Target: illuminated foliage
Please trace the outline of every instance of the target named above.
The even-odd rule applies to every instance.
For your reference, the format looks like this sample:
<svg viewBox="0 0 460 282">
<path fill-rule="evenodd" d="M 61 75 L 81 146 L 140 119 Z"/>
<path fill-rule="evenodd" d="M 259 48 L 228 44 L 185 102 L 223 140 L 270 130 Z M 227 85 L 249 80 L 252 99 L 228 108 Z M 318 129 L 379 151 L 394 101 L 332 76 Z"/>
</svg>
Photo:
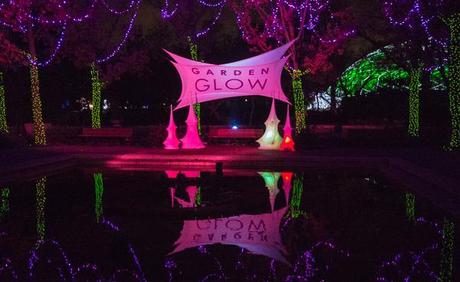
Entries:
<svg viewBox="0 0 460 282">
<path fill-rule="evenodd" d="M 349 96 L 354 96 L 375 92 L 380 88 L 386 88 L 393 87 L 399 83 L 404 83 L 410 75 L 407 72 L 395 64 L 389 64 L 385 62 L 386 57 L 383 50 L 377 50 L 372 52 L 362 59 L 357 61 L 345 70 L 339 81 L 339 85 L 337 86 L 336 93 Z M 389 49 L 393 48 L 391 45 L 384 48 Z"/>
<path fill-rule="evenodd" d="M 9 188 L 5 187 L 0 189 L 0 219 L 4 218 L 7 214 L 9 210 L 9 196 L 10 192 Z"/>
<path fill-rule="evenodd" d="M 91 112 L 92 128 L 101 128 L 101 95 L 103 84 L 100 79 L 99 71 L 98 70 L 94 62 L 91 66 L 91 70 L 90 71 L 91 75 L 92 89 L 92 103 L 93 107 Z"/>
<path fill-rule="evenodd" d="M 439 281 L 444 282 L 448 282 L 452 281 L 453 262 L 454 252 L 454 239 L 455 234 L 454 230 L 455 226 L 453 222 L 447 219 L 444 219 L 443 230 L 443 236 L 441 254 L 440 277 Z"/>
<path fill-rule="evenodd" d="M 449 28 L 450 32 L 449 59 L 449 72 L 448 76 L 449 80 L 449 106 L 451 117 L 451 135 L 449 145 L 449 149 L 456 150 L 460 148 L 460 13 L 458 13 L 445 20 Z"/>
<path fill-rule="evenodd" d="M 301 215 L 305 215 L 305 212 L 301 210 L 302 197 L 303 191 L 303 184 L 304 176 L 300 174 L 296 174 L 293 179 L 293 188 L 291 194 L 290 202 L 289 207 L 289 213 L 290 217 L 295 218 L 297 218 L 301 216 Z"/>
<path fill-rule="evenodd" d="M 415 195 L 411 193 L 406 193 L 404 194 L 405 202 L 406 216 L 407 218 L 410 222 L 414 222 L 415 220 Z"/>
<path fill-rule="evenodd" d="M 46 145 L 46 136 L 45 125 L 43 121 L 42 110 L 42 105 L 40 97 L 39 86 L 39 79 L 38 66 L 35 64 L 30 64 L 31 89 L 32 95 L 32 109 L 34 128 L 34 143 L 37 145 Z"/>
<path fill-rule="evenodd" d="M 411 69 L 409 85 L 409 98 L 408 103 L 409 107 L 408 130 L 408 135 L 412 137 L 419 137 L 420 133 L 420 99 L 421 83 L 421 79 L 422 67 L 417 67 L 419 68 Z"/>
<path fill-rule="evenodd" d="M 3 73 L 0 72 L 0 133 L 8 133 L 8 128 L 6 114 L 6 106 L 5 89 L 3 83 Z"/>
<path fill-rule="evenodd" d="M 46 177 L 41 177 L 36 183 L 36 228 L 38 236 L 38 241 L 43 241 L 45 237 L 45 228 L 46 230 L 45 221 L 45 214 L 46 192 Z"/>
<path fill-rule="evenodd" d="M 102 173 L 94 173 L 93 175 L 95 191 L 95 208 L 96 222 L 99 223 L 101 218 L 103 214 L 103 204 L 102 202 L 103 198 L 104 186 Z"/>
<path fill-rule="evenodd" d="M 192 41 L 191 37 L 189 37 L 187 38 L 189 46 L 191 58 L 196 61 L 198 61 L 198 48 L 197 44 Z M 195 103 L 194 106 L 195 113 L 197 117 L 198 121 L 198 131 L 201 136 L 201 107 L 200 103 Z"/>
</svg>

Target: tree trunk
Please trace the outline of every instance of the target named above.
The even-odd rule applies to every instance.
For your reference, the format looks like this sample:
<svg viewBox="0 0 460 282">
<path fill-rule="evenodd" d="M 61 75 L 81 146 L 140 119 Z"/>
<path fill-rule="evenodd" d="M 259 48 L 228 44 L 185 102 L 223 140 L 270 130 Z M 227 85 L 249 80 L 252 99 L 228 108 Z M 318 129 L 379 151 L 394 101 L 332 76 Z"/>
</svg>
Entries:
<svg viewBox="0 0 460 282">
<path fill-rule="evenodd" d="M 91 114 L 92 128 L 101 128 L 101 96 L 102 88 L 103 84 L 100 79 L 100 75 L 99 71 L 94 63 L 91 66 L 90 75 L 91 73 L 92 91 L 92 105 Z"/>
<path fill-rule="evenodd" d="M 409 89 L 408 108 L 408 135 L 411 137 L 420 137 L 420 92 L 421 88 L 420 86 L 421 80 L 422 68 L 423 67 L 419 66 L 415 68 L 411 68 L 410 73 Z"/>
<path fill-rule="evenodd" d="M 37 57 L 35 45 L 34 35 L 31 27 L 29 27 L 28 36 L 28 40 L 31 63 L 30 64 L 31 91 L 32 95 L 32 109 L 34 129 L 34 143 L 37 145 L 46 145 L 46 135 L 45 126 L 43 121 L 43 117 L 42 104 L 40 96 L 39 79 L 39 75 L 37 61 Z"/>
<path fill-rule="evenodd" d="M 458 150 L 460 147 L 460 12 L 448 18 L 448 23 L 451 37 L 449 49 L 449 70 L 448 74 L 449 84 L 449 106 L 451 118 L 451 133 L 449 145 L 449 149 L 454 150 Z"/>
<path fill-rule="evenodd" d="M 5 134 L 7 134 L 9 132 L 7 123 L 6 110 L 6 103 L 5 90 L 3 82 L 3 73 L 0 72 L 0 133 Z"/>
<path fill-rule="evenodd" d="M 331 84 L 330 99 L 331 97 L 330 104 L 330 110 L 334 120 L 335 122 L 337 115 L 337 96 L 336 98 L 337 91 L 336 93 L 337 82 L 335 82 Z"/>
<path fill-rule="evenodd" d="M 190 51 L 191 58 L 196 61 L 198 61 L 198 49 L 197 44 L 192 41 L 191 37 L 189 37 L 187 38 L 188 42 Z M 197 127 L 198 125 L 198 132 L 201 136 L 201 107 L 200 103 L 195 103 L 194 106 L 195 113 L 197 117 L 198 122 Z"/>
<path fill-rule="evenodd" d="M 293 70 L 291 74 L 292 84 L 292 88 L 294 100 L 295 120 L 295 130 L 296 134 L 300 134 L 305 132 L 307 126 L 306 125 L 307 112 L 306 110 L 305 99 L 302 86 L 301 74 L 301 70 Z"/>
</svg>

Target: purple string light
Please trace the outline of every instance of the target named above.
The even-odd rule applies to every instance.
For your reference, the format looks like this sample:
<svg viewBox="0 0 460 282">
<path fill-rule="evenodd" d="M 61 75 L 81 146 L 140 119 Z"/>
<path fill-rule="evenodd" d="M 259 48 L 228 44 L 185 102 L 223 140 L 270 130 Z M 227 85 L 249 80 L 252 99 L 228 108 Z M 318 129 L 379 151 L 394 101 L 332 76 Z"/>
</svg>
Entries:
<svg viewBox="0 0 460 282">
<path fill-rule="evenodd" d="M 400 27 L 406 26 L 411 30 L 415 29 L 416 26 L 420 26 L 423 30 L 428 40 L 432 44 L 438 45 L 444 48 L 448 47 L 447 40 L 442 40 L 436 39 L 434 35 L 430 31 L 430 25 L 432 21 L 437 17 L 433 16 L 428 16 L 422 12 L 422 5 L 420 0 L 414 0 L 411 7 L 403 19 L 397 20 L 393 14 L 393 12 L 395 9 L 394 5 L 400 3 L 394 0 L 392 1 L 388 0 L 384 2 L 384 11 L 386 16 L 391 24 L 395 26 Z M 438 6 L 442 5 L 443 1 L 439 1 Z M 419 23 L 419 25 L 415 24 Z"/>
<path fill-rule="evenodd" d="M 169 0 L 165 0 L 165 4 L 163 8 L 161 10 L 161 15 L 163 19 L 168 19 L 174 16 L 174 15 L 178 9 L 178 3 L 175 3 L 174 8 L 172 9 L 170 9 L 170 5 Z"/>
<path fill-rule="evenodd" d="M 47 18 L 42 16 L 34 16 L 30 11 L 19 13 L 14 20 L 18 24 L 13 24 L 0 20 L 0 25 L 24 33 L 28 32 L 29 24 L 27 23 L 31 22 L 31 26 L 42 25 L 55 26 L 61 29 L 60 34 L 56 42 L 54 49 L 50 54 L 49 58 L 40 62 L 37 58 L 28 57 L 29 63 L 40 67 L 44 67 L 50 64 L 55 58 L 62 46 L 65 36 L 67 25 L 69 22 L 80 23 L 90 18 L 91 15 L 95 7 L 99 0 L 92 0 L 91 4 L 86 9 L 83 14 L 77 17 L 73 16 L 65 9 L 68 2 L 64 0 L 56 6 L 64 13 L 62 17 L 58 19 Z M 96 60 L 99 63 L 108 61 L 115 56 L 126 42 L 135 20 L 137 16 L 141 0 L 130 0 L 127 8 L 123 10 L 118 10 L 111 7 L 106 0 L 100 0 L 101 4 L 105 7 L 107 11 L 113 14 L 119 15 L 127 13 L 135 9 L 131 18 L 127 29 L 120 43 L 110 52 L 105 56 Z M 0 5 L 0 13 L 8 5 L 15 5 L 14 1 L 2 2 Z"/>
<path fill-rule="evenodd" d="M 207 34 L 217 22 L 219 19 L 222 13 L 224 5 L 226 1 L 227 0 L 225 0 L 219 10 L 211 24 L 203 30 L 199 32 L 196 33 L 195 37 L 198 38 Z"/>
<path fill-rule="evenodd" d="M 65 23 L 62 27 L 60 35 L 56 43 L 55 47 L 53 51 L 48 59 L 42 62 L 39 62 L 36 58 L 32 58 L 29 54 L 29 56 L 27 56 L 30 64 L 42 67 L 49 65 L 55 58 L 60 49 L 61 49 L 63 41 L 64 41 L 67 24 Z"/>
<path fill-rule="evenodd" d="M 210 8 L 219 8 L 218 12 L 215 14 L 214 18 L 208 26 L 204 28 L 200 31 L 196 32 L 194 36 L 195 38 L 199 38 L 207 34 L 215 25 L 220 18 L 223 11 L 224 6 L 226 5 L 228 0 L 223 0 L 215 2 L 210 2 L 203 0 L 196 0 L 199 4 L 205 7 Z M 164 19 L 171 19 L 179 9 L 179 4 L 177 3 L 174 4 L 174 7 L 171 7 L 170 0 L 165 0 L 164 5 L 161 10 L 161 17 Z"/>
<path fill-rule="evenodd" d="M 108 4 L 106 0 L 101 0 L 102 3 L 106 8 L 109 11 L 113 14 L 120 15 L 125 14 L 132 10 L 133 7 L 135 6 L 136 0 L 131 0 L 128 7 L 126 9 L 122 10 L 118 10 L 114 8 L 113 8 Z"/>
<path fill-rule="evenodd" d="M 110 52 L 105 56 L 99 58 L 94 61 L 97 63 L 102 63 L 106 62 L 112 58 L 120 51 L 122 47 L 126 42 L 129 35 L 134 25 L 135 20 L 137 17 L 140 4 L 141 0 L 137 0 L 136 3 L 136 8 L 134 11 L 132 18 L 131 18 L 127 29 L 122 39 L 118 45 Z"/>
</svg>

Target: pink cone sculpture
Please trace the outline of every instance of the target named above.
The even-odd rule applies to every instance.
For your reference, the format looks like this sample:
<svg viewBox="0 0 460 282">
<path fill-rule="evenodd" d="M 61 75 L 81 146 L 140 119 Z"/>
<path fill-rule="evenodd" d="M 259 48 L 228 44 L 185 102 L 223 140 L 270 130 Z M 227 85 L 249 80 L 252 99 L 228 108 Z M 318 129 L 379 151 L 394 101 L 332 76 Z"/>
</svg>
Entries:
<svg viewBox="0 0 460 282">
<path fill-rule="evenodd" d="M 198 132 L 198 121 L 194 110 L 192 104 L 191 105 L 190 103 L 188 116 L 186 121 L 187 127 L 186 135 L 181 139 L 183 149 L 200 149 L 205 147 L 200 138 Z"/>
<path fill-rule="evenodd" d="M 292 130 L 290 121 L 289 106 L 288 104 L 287 109 L 285 124 L 283 130 L 283 138 L 280 146 L 280 150 L 282 150 L 295 151 L 294 146 L 296 145 L 295 144 L 292 137 Z"/>
<path fill-rule="evenodd" d="M 169 124 L 166 130 L 167 130 L 167 137 L 165 141 L 163 142 L 164 146 L 165 149 L 174 150 L 180 149 L 179 148 L 179 141 L 176 135 L 176 127 L 173 114 L 172 106 L 171 104 L 170 113 L 170 119 Z"/>
<path fill-rule="evenodd" d="M 266 129 L 262 137 L 260 137 L 256 142 L 260 143 L 259 149 L 268 150 L 278 150 L 280 146 L 282 139 L 278 131 L 278 125 L 280 121 L 277 117 L 276 112 L 274 99 L 273 98 L 270 112 L 265 124 Z"/>
</svg>

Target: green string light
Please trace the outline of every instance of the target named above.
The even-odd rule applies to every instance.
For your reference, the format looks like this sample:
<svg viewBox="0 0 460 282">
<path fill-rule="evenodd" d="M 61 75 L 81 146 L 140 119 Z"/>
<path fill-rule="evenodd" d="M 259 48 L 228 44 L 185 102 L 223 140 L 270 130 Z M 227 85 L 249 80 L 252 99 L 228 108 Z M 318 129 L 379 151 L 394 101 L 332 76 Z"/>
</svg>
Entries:
<svg viewBox="0 0 460 282">
<path fill-rule="evenodd" d="M 38 66 L 35 64 L 30 64 L 31 91 L 32 93 L 32 110 L 34 127 L 34 143 L 37 145 L 46 145 L 46 134 L 45 125 L 43 121 L 42 107 L 42 103 L 40 97 L 39 81 L 39 77 Z"/>
<path fill-rule="evenodd" d="M 9 196 L 10 192 L 9 188 L 5 187 L 0 189 L 0 219 L 4 218 L 8 213 L 9 211 Z"/>
<path fill-rule="evenodd" d="M 454 227 L 455 229 L 454 223 L 447 219 L 444 219 L 443 230 L 443 236 L 441 254 L 440 277 L 439 281 L 444 282 L 451 282 L 452 280 L 453 263 L 454 249 Z"/>
<path fill-rule="evenodd" d="M 6 107 L 5 88 L 3 82 L 3 73 L 0 72 L 0 133 L 8 134 L 8 129 L 6 113 Z"/>
<path fill-rule="evenodd" d="M 406 193 L 404 194 L 405 202 L 406 216 L 409 221 L 411 222 L 415 222 L 415 195 L 411 193 Z"/>
<path fill-rule="evenodd" d="M 408 135 L 411 137 L 419 137 L 420 133 L 420 101 L 421 81 L 422 67 L 420 66 L 416 68 L 412 68 L 410 72 L 409 91 L 409 96 L 408 103 L 409 107 L 408 128 Z"/>
<path fill-rule="evenodd" d="M 449 85 L 449 106 L 451 118 L 451 135 L 448 149 L 453 150 L 458 150 L 460 147 L 460 13 L 458 13 L 445 20 L 449 28 L 450 34 L 449 57 L 449 71 L 448 75 Z"/>
<path fill-rule="evenodd" d="M 91 73 L 92 91 L 92 109 L 91 113 L 92 123 L 92 128 L 101 128 L 101 94 L 103 86 L 103 84 L 100 79 L 100 75 L 98 70 L 94 62 L 91 66 L 90 75 Z"/>
<path fill-rule="evenodd" d="M 198 48 L 197 44 L 193 42 L 190 36 L 186 38 L 187 39 L 189 46 L 191 58 L 196 61 L 198 61 L 199 60 L 198 55 Z M 198 122 L 198 131 L 200 135 L 201 133 L 201 107 L 200 103 L 197 103 L 193 105 Z"/>
<path fill-rule="evenodd" d="M 293 70 L 290 74 L 291 76 L 294 101 L 295 121 L 295 130 L 296 134 L 300 134 L 306 130 L 306 120 L 307 114 L 305 104 L 305 99 L 303 91 L 302 82 L 301 76 L 307 73 L 300 70 Z"/>
<path fill-rule="evenodd" d="M 103 214 L 103 201 L 102 203 L 103 198 L 104 186 L 102 173 L 94 173 L 93 175 L 95 191 L 95 208 L 96 222 L 99 223 L 101 218 Z"/>
<path fill-rule="evenodd" d="M 301 216 L 301 215 L 305 215 L 305 212 L 301 210 L 302 197 L 303 191 L 303 183 L 304 179 L 303 175 L 299 175 L 295 174 L 293 178 L 293 185 L 289 207 L 289 216 L 293 218 L 297 218 Z"/>
<path fill-rule="evenodd" d="M 46 177 L 41 177 L 36 183 L 36 228 L 38 236 L 38 240 L 39 242 L 44 240 L 45 236 L 45 231 L 46 227 L 45 224 L 45 214 L 46 192 Z"/>
</svg>

